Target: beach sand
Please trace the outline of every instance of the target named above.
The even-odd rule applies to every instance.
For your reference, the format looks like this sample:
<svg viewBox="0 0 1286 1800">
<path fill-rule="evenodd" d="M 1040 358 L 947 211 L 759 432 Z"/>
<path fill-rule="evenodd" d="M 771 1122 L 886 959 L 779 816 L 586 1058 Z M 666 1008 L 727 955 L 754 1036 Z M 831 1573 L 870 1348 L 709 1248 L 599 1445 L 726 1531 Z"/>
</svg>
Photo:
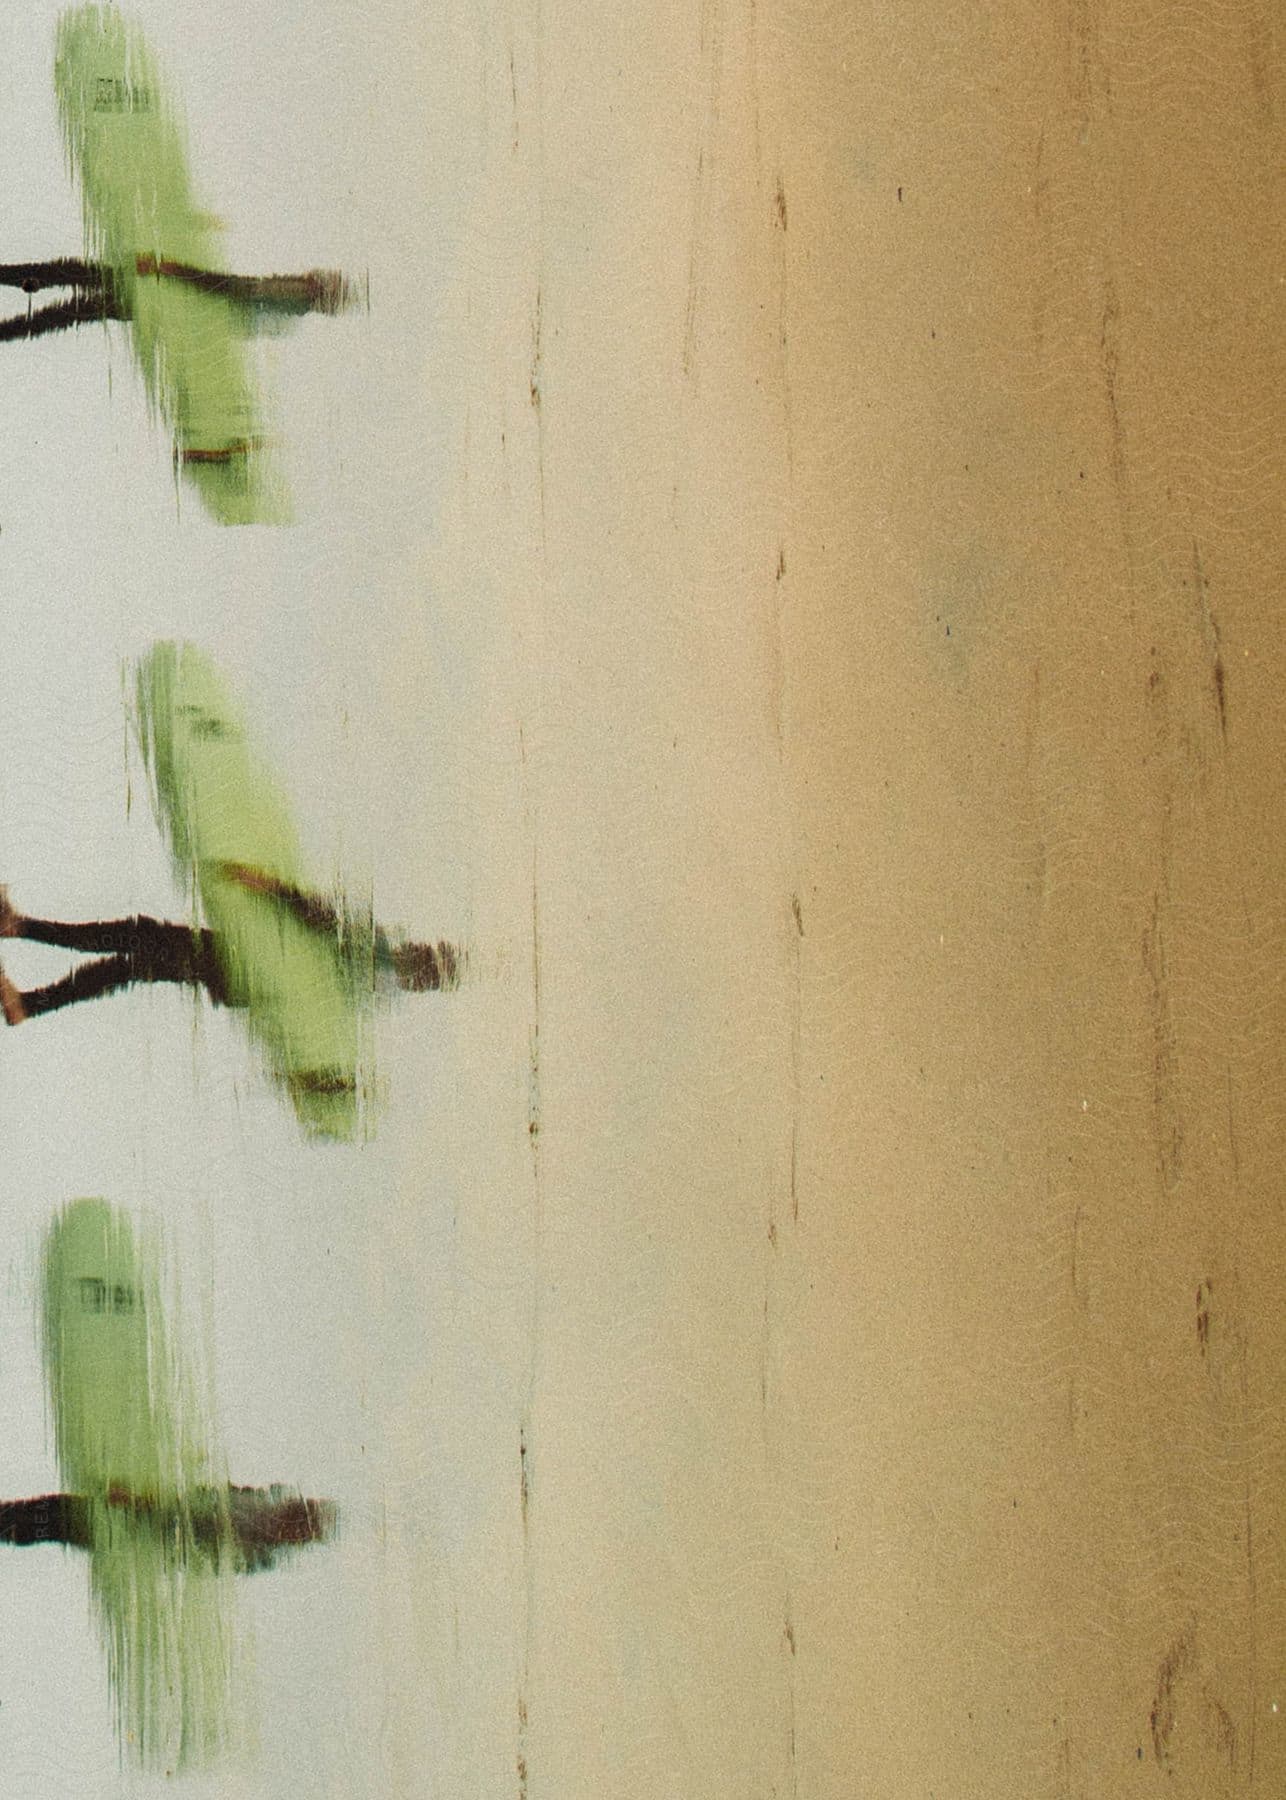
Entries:
<svg viewBox="0 0 1286 1800">
<path fill-rule="evenodd" d="M 1282 1783 L 1282 1141 L 1281 519 L 1280 50 L 1261 6 L 1196 13 L 1066 6 L 876 15 L 712 5 L 607 16 L 549 7 L 488 71 L 492 138 L 472 238 L 470 430 L 442 563 L 483 564 L 513 623 L 503 824 L 514 960 L 509 1137 L 460 1215 L 482 1265 L 469 1314 L 510 1367 L 484 1524 L 423 1618 L 410 1562 L 389 1565 L 404 1719 L 426 1674 L 438 1700 L 395 1784 L 438 1757 L 442 1790 L 571 1796 L 1272 1794 Z M 486 1277 L 529 1309 L 523 1328 L 490 1317 Z M 476 1686 L 487 1630 L 503 1635 L 504 1671 Z M 419 1441 L 417 1389 L 398 1414 L 393 1443 Z"/>
<path fill-rule="evenodd" d="M 236 1480 L 296 1479 L 340 1503 L 341 1541 L 257 1596 L 261 1758 L 188 1792 L 642 1800 L 1275 1795 L 1283 1790 L 1283 1226 L 1286 792 L 1280 774 L 1282 49 L 1267 5 L 845 9 L 743 4 L 449 8 L 430 33 L 408 0 L 389 0 L 383 48 L 334 91 L 367 162 L 353 207 L 380 240 L 372 268 L 372 343 L 435 282 L 416 357 L 378 359 L 385 411 L 363 411 L 364 351 L 291 468 L 301 524 L 230 548 L 184 522 L 191 588 L 158 556 L 115 627 L 124 649 L 181 633 L 237 658 L 316 844 L 370 853 L 385 916 L 469 937 L 470 978 L 457 996 L 400 1008 L 380 1039 L 392 1095 L 377 1145 L 312 1161 L 222 1025 L 186 1051 L 224 1142 L 190 1191 L 166 1121 L 136 1122 L 111 1171 L 181 1214 L 219 1349 L 220 1406 Z M 15 788 L 12 808 L 52 875 L 68 829 Z M 449 232 L 429 242 L 410 182 L 459 184 Z M 199 127 L 237 173 L 215 83 L 187 82 Z M 319 199 L 289 252 L 338 265 Z M 165 905 L 162 853 L 149 848 L 127 903 Z M 187 1079 L 155 1007 L 157 1094 Z M 33 1733 L 22 1792 L 63 1795 Z M 96 820 L 69 750 L 46 780 Z M 100 758 L 119 756 L 109 691 L 96 727 Z M 299 334 L 327 397 L 329 338 Z M 76 897 L 101 895 L 106 854 L 81 866 Z M 325 135 L 330 201 L 344 191 L 334 130 Z M 281 21 L 262 69 L 294 67 Z M 67 1654 L 86 1637 L 66 1588 Z"/>
</svg>

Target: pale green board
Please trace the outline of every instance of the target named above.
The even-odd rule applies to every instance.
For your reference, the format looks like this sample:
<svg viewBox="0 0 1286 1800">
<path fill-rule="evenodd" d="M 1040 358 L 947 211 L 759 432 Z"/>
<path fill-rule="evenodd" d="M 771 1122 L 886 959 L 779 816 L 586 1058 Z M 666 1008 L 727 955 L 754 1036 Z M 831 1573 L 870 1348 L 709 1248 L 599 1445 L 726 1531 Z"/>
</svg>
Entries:
<svg viewBox="0 0 1286 1800">
<path fill-rule="evenodd" d="M 114 8 L 90 5 L 65 13 L 57 31 L 55 85 L 68 155 L 82 187 L 87 256 L 110 265 L 130 322 L 132 340 L 151 404 L 172 432 L 184 475 L 198 490 L 208 510 L 221 523 L 281 522 L 285 515 L 284 491 L 267 442 L 267 428 L 241 339 L 244 316 L 232 302 L 177 279 L 137 273 L 140 257 L 217 272 L 224 269 L 217 222 L 199 207 L 191 185 L 184 131 L 141 30 Z M 230 450 L 227 460 L 200 460 Z"/>
<path fill-rule="evenodd" d="M 372 934 L 345 916 L 341 934 L 311 930 L 277 899 L 250 890 L 221 870 L 224 864 L 243 864 L 295 887 L 308 888 L 297 838 L 284 798 L 246 734 L 241 714 L 210 659 L 191 644 L 161 643 L 138 666 L 136 684 L 138 730 L 158 816 L 184 889 L 195 896 L 200 916 L 214 933 L 231 998 L 246 1014 L 274 1075 L 286 1087 L 304 1127 L 323 1137 L 353 1138 L 372 1099 L 373 1084 L 365 1051 L 365 1022 L 373 987 Z"/>
<path fill-rule="evenodd" d="M 235 1557 L 198 1548 L 182 1530 L 184 1510 L 195 1500 L 208 1509 L 212 1492 L 226 1494 L 226 1471 L 213 1460 L 210 1421 L 203 1419 L 190 1372 L 166 1326 L 156 1244 L 137 1236 L 127 1216 L 102 1200 L 84 1199 L 67 1206 L 48 1231 L 43 1264 L 44 1357 L 63 1487 L 89 1499 L 91 1522 L 90 1578 L 94 1609 L 102 1631 L 122 1753 L 148 1768 L 176 1770 L 206 1762 L 228 1746 L 235 1732 Z M 154 1502 L 166 1523 L 155 1523 L 120 1504 L 122 1498 Z"/>
</svg>

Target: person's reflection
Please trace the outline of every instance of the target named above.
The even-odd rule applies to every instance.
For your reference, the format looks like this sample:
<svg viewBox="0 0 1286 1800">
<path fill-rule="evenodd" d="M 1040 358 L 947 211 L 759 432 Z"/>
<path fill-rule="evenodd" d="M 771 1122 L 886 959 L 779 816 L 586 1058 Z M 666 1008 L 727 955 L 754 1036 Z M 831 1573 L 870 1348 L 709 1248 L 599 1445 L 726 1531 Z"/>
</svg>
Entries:
<svg viewBox="0 0 1286 1800">
<path fill-rule="evenodd" d="M 32 338 L 87 323 L 128 319 L 129 307 L 110 265 L 79 258 L 66 257 L 0 265 L 0 285 L 15 288 L 29 296 L 28 310 L 0 321 L 0 342 Z M 284 320 L 312 313 L 335 315 L 352 307 L 358 302 L 358 287 L 337 270 L 311 270 L 299 275 L 244 276 L 196 268 L 184 263 L 142 255 L 136 261 L 136 277 L 180 284 L 224 300 L 237 310 L 246 329 L 253 331 L 259 321 Z M 50 290 L 64 290 L 65 298 L 37 308 L 31 308 L 30 296 Z"/>
<path fill-rule="evenodd" d="M 102 1530 L 118 1524 L 135 1535 L 161 1541 L 177 1559 L 192 1551 L 217 1559 L 230 1554 L 245 1573 L 272 1568 L 286 1552 L 331 1538 L 336 1525 L 336 1509 L 329 1501 L 306 1498 L 279 1485 L 261 1488 L 229 1485 L 226 1489 L 197 1488 L 180 1499 L 160 1500 L 112 1486 L 100 1503 L 81 1495 L 59 1493 L 0 1502 L 0 1543 L 18 1546 L 52 1543 L 90 1552 Z"/>
<path fill-rule="evenodd" d="M 0 967 L 0 1010 L 10 1025 L 139 983 L 173 983 L 202 989 L 215 1006 L 239 1004 L 224 967 L 217 934 L 209 929 L 137 916 L 117 920 L 70 923 L 30 917 L 14 910 L 6 889 L 0 888 L 0 936 L 37 942 L 95 957 L 59 980 L 39 988 L 19 990 Z M 449 942 L 415 942 L 395 937 L 377 926 L 364 928 L 327 900 L 241 864 L 224 863 L 219 871 L 224 877 L 293 918 L 328 943 L 356 981 L 364 976 L 373 987 L 424 993 L 452 988 L 459 982 L 461 956 Z"/>
</svg>

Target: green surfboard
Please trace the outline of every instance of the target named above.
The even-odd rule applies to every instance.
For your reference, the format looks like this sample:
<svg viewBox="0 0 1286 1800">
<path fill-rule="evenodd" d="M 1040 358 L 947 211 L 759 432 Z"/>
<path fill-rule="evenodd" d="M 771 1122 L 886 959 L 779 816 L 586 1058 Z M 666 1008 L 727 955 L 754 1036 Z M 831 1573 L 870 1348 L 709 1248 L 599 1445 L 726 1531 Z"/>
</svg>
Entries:
<svg viewBox="0 0 1286 1800">
<path fill-rule="evenodd" d="M 56 35 L 55 86 L 68 157 L 81 183 L 87 255 L 110 266 L 127 318 L 150 405 L 173 434 L 176 461 L 214 519 L 223 524 L 280 522 L 286 515 L 284 489 L 268 446 L 265 422 L 243 342 L 243 317 L 231 300 L 155 271 L 168 262 L 217 273 L 224 270 L 217 222 L 199 207 L 190 181 L 184 130 L 141 30 L 113 7 L 90 4 L 63 14 Z"/>
<path fill-rule="evenodd" d="M 207 1762 L 231 1743 L 236 1663 L 233 1560 L 196 1547 L 182 1529 L 186 1506 L 227 1492 L 226 1475 L 212 1453 L 210 1421 L 202 1417 L 191 1375 L 165 1322 L 157 1246 L 136 1234 L 127 1216 L 100 1199 L 83 1199 L 66 1206 L 47 1233 L 43 1261 L 43 1350 L 57 1452 L 64 1487 L 87 1499 L 91 1523 L 90 1587 L 104 1646 L 122 1753 L 149 1770 L 174 1770 Z"/>
<path fill-rule="evenodd" d="M 279 787 L 246 734 L 241 714 L 210 658 L 191 644 L 160 643 L 139 663 L 136 676 L 136 720 L 157 816 L 180 879 L 214 938 L 230 1001 L 243 1009 L 273 1076 L 284 1086 L 305 1129 L 323 1138 L 352 1139 L 374 1096 L 367 1052 L 368 1008 L 361 1003 L 373 990 L 369 940 L 309 926 L 276 897 L 250 888 L 227 872 L 235 864 L 302 891 L 309 887 L 295 830 Z"/>
</svg>

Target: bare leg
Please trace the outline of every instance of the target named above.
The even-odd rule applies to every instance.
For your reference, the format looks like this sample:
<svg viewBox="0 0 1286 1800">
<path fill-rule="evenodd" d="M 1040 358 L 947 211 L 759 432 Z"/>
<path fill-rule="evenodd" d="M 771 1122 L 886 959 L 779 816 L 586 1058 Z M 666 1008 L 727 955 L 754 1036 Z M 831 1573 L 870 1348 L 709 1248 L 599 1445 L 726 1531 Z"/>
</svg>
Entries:
<svg viewBox="0 0 1286 1800">
<path fill-rule="evenodd" d="M 244 864 L 227 861 L 217 864 L 220 875 L 250 891 L 278 902 L 302 924 L 321 933 L 334 933 L 339 926 L 339 914 L 337 908 L 320 896 L 307 892 L 272 875 Z"/>
<path fill-rule="evenodd" d="M 240 305 L 294 315 L 315 312 L 335 314 L 354 304 L 352 286 L 338 270 L 313 270 L 300 275 L 247 276 L 198 269 L 194 266 L 140 255 L 136 266 L 138 275 L 177 280 Z"/>
<path fill-rule="evenodd" d="M 24 1021 L 27 1016 L 23 1001 L 23 997 L 0 965 L 0 1012 L 9 1026 L 14 1026 Z"/>
<path fill-rule="evenodd" d="M 375 936 L 376 962 L 392 971 L 398 985 L 407 991 L 422 992 L 450 989 L 458 985 L 462 958 L 457 948 L 447 943 L 394 942 L 378 929 Z M 225 861 L 219 868 L 224 877 L 280 903 L 305 925 L 320 932 L 335 932 L 339 922 L 337 910 L 327 901 L 247 865 Z"/>
</svg>

